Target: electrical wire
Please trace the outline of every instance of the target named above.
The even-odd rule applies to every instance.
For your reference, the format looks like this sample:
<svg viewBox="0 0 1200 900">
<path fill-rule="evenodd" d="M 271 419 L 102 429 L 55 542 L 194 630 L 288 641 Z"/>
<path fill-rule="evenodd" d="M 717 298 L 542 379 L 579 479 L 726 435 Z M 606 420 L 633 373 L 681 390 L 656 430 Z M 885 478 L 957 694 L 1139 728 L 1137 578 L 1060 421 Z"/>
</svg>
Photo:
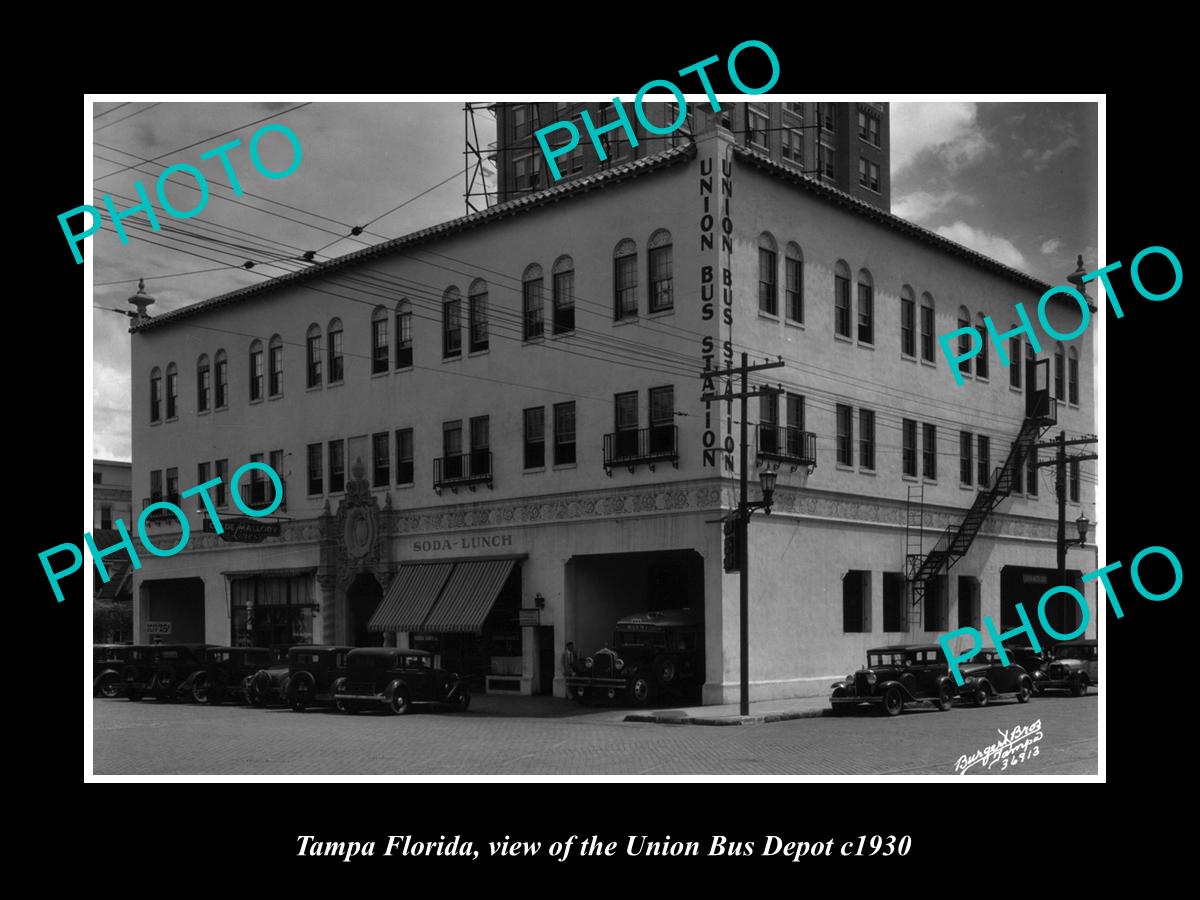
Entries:
<svg viewBox="0 0 1200 900">
<path fill-rule="evenodd" d="M 125 121 L 162 104 L 156 102 L 126 115 L 120 118 L 94 128 L 92 133 L 98 133 L 98 132 Z"/>
</svg>

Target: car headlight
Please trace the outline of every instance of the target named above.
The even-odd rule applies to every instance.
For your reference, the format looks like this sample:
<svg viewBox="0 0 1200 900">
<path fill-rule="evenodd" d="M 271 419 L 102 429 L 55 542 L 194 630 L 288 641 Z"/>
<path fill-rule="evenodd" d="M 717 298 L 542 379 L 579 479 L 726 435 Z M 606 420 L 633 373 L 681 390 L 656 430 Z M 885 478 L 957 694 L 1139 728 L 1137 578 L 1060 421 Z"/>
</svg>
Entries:
<svg viewBox="0 0 1200 900">
<path fill-rule="evenodd" d="M 866 674 L 866 680 L 868 684 L 873 685 L 877 682 L 877 678 L 876 674 L 872 671 L 868 671 Z"/>
<path fill-rule="evenodd" d="M 614 665 L 616 670 L 619 671 L 624 668 L 624 662 L 619 658 L 617 658 Z"/>
<path fill-rule="evenodd" d="M 590 670 L 593 666 L 593 658 L 589 656 L 585 660 L 585 667 Z"/>
</svg>

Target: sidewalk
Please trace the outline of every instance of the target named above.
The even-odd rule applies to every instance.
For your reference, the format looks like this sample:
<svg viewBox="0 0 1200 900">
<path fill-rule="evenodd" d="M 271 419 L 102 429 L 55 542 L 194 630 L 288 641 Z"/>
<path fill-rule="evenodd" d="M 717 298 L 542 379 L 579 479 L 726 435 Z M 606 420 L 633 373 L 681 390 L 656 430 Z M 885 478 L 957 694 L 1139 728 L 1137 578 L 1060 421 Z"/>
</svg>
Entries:
<svg viewBox="0 0 1200 900">
<path fill-rule="evenodd" d="M 750 716 L 739 715 L 740 707 L 737 703 L 712 706 L 700 706 L 635 713 L 625 716 L 624 722 L 643 722 L 665 724 L 715 725 L 719 726 L 758 724 L 803 718 L 821 717 L 829 707 L 828 696 L 782 699 L 751 702 L 749 706 Z"/>
</svg>

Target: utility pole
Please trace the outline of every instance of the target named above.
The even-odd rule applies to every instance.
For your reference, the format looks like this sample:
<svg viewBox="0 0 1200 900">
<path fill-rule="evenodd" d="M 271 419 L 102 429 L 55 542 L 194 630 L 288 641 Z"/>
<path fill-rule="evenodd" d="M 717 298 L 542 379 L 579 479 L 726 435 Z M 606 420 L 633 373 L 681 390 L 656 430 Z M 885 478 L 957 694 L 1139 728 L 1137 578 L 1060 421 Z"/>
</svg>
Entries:
<svg viewBox="0 0 1200 900">
<path fill-rule="evenodd" d="M 764 473 L 762 478 L 763 500 L 751 502 L 748 497 L 748 418 L 747 401 L 749 397 L 778 393 L 771 389 L 748 390 L 748 375 L 752 372 L 782 367 L 786 364 L 781 360 L 750 365 L 747 352 L 741 353 L 741 367 L 715 372 L 719 376 L 724 375 L 730 377 L 740 374 L 741 392 L 718 395 L 702 395 L 702 400 L 727 400 L 740 399 L 740 487 L 738 508 L 736 512 L 740 595 L 739 611 L 740 629 L 740 715 L 749 716 L 749 633 L 748 526 L 750 517 L 755 509 L 762 509 L 769 514 L 775 478 L 775 472 Z M 713 377 L 713 370 L 701 373 L 702 378 Z"/>
<path fill-rule="evenodd" d="M 1036 467 L 1041 468 L 1053 465 L 1056 471 L 1057 520 L 1056 565 L 1058 586 L 1067 586 L 1066 567 L 1066 555 L 1068 545 L 1076 543 L 1083 544 L 1085 540 L 1086 518 L 1082 518 L 1081 534 L 1079 538 L 1068 541 L 1066 534 L 1066 520 L 1065 516 L 1067 492 L 1067 471 L 1068 459 L 1073 462 L 1098 459 L 1098 455 L 1094 453 L 1072 455 L 1069 459 L 1065 447 L 1077 445 L 1094 444 L 1099 440 L 1094 436 L 1068 441 L 1064 432 L 1060 431 L 1056 439 L 1050 442 L 1040 442 L 1036 447 L 1052 447 L 1055 451 L 1054 459 L 1036 462 Z"/>
</svg>

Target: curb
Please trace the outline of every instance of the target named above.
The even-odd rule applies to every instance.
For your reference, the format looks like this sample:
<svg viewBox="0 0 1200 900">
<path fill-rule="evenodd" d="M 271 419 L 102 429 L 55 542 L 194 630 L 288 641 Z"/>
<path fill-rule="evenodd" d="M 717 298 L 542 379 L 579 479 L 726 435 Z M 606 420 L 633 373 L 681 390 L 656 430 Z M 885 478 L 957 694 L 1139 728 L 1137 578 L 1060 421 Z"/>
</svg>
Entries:
<svg viewBox="0 0 1200 900">
<path fill-rule="evenodd" d="M 817 709 L 744 716 L 699 716 L 652 714 L 629 714 L 622 720 L 626 722 L 680 725 L 727 726 L 752 725 L 799 719 L 825 717 L 826 709 Z"/>
</svg>

